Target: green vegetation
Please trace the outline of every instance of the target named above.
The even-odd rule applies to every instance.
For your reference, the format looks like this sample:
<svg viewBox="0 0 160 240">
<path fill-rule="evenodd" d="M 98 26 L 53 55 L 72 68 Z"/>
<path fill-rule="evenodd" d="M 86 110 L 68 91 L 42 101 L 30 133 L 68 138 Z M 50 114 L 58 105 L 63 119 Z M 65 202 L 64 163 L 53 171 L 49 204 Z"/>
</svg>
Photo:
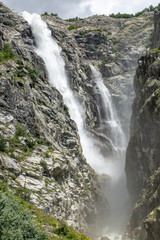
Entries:
<svg viewBox="0 0 160 240">
<path fill-rule="evenodd" d="M 37 140 L 37 144 L 44 145 L 46 145 L 47 147 L 48 143 L 46 142 L 47 141 L 41 138 L 37 138 L 36 142 Z"/>
<path fill-rule="evenodd" d="M 44 16 L 42 15 L 47 16 L 49 15 L 48 12 L 43 12 L 45 13 L 41 15 Z"/>
<path fill-rule="evenodd" d="M 120 12 L 116 14 L 113 13 L 109 15 L 109 17 L 116 18 L 130 18 L 137 17 L 141 15 L 145 12 L 150 12 L 154 11 L 157 7 L 153 7 L 151 4 L 149 8 L 145 8 L 145 9 L 139 12 L 138 12 L 135 14 L 120 13 Z"/>
<path fill-rule="evenodd" d="M 32 67 L 31 69 L 31 67 L 27 65 L 26 68 L 29 74 L 29 76 L 32 80 L 33 83 L 35 83 L 37 78 L 37 74 L 39 74 L 39 70 L 35 68 Z"/>
<path fill-rule="evenodd" d="M 29 202 L 30 200 L 31 191 L 28 189 L 21 187 L 19 187 L 15 189 L 16 195 L 17 196 L 21 198 L 25 201 Z"/>
<path fill-rule="evenodd" d="M 108 55 L 103 61 L 102 59 L 102 63 L 105 63 L 109 62 L 110 58 Z"/>
<path fill-rule="evenodd" d="M 156 48 L 150 50 L 146 53 L 151 53 L 156 54 L 160 53 L 160 49 Z"/>
<path fill-rule="evenodd" d="M 75 232 L 72 228 L 68 227 L 66 223 L 60 223 L 54 219 L 52 215 L 48 215 L 36 207 L 28 203 L 20 198 L 15 196 L 8 191 L 6 184 L 0 182 L 0 239 L 5 240 L 64 240 L 90 240 L 89 238 L 82 234 Z M 22 193 L 23 188 L 17 191 Z M 45 228 L 48 232 L 44 231 Z"/>
<path fill-rule="evenodd" d="M 15 128 L 15 136 L 16 138 L 20 136 L 24 136 L 22 137 L 26 136 L 27 132 L 26 134 L 27 129 L 26 131 L 26 126 L 22 124 L 17 124 Z"/>
<path fill-rule="evenodd" d="M 43 169 L 43 173 L 47 175 L 49 174 L 48 166 L 47 165 L 46 161 L 42 160 L 41 159 L 40 165 L 41 165 Z"/>
<path fill-rule="evenodd" d="M 4 152 L 9 155 L 9 156 L 18 160 L 23 160 L 25 157 L 30 155 L 34 149 L 35 145 L 35 142 L 27 132 L 25 125 L 19 124 L 18 123 L 15 127 L 15 133 L 13 137 L 7 140 L 8 139 L 4 139 L 4 137 L 0 135 L 0 151 L 3 152 Z M 20 137 L 25 137 L 24 140 L 23 144 L 22 141 L 22 139 L 21 141 Z M 18 150 L 18 155 L 15 154 L 15 151 Z M 8 142 L 9 144 L 10 145 L 6 147 L 6 144 Z"/>
<path fill-rule="evenodd" d="M 44 12 L 44 13 L 40 15 L 44 16 L 48 16 L 51 15 L 52 16 L 56 16 L 57 18 L 58 14 L 57 13 L 53 13 L 49 14 L 48 12 Z"/>
<path fill-rule="evenodd" d="M 81 26 L 71 25 L 67 28 L 69 31 L 72 30 L 81 28 Z"/>
<path fill-rule="evenodd" d="M 113 13 L 109 15 L 109 17 L 116 18 L 132 18 L 135 16 L 133 14 L 129 14 L 125 13 L 121 14 L 120 12 L 116 14 Z"/>
<path fill-rule="evenodd" d="M 88 32 L 92 32 L 92 30 L 85 30 L 77 32 L 79 35 L 84 35 L 90 33 Z"/>
<path fill-rule="evenodd" d="M 102 32 L 107 30 L 104 29 L 97 28 L 95 29 L 85 30 L 77 32 L 79 35 L 83 35 L 87 34 L 91 32 L 95 32 L 102 33 Z M 111 35 L 113 33 L 110 32 L 109 31 L 107 35 Z"/>
<path fill-rule="evenodd" d="M 51 17 L 52 16 L 58 17 L 58 14 L 56 13 L 51 13 Z"/>
<path fill-rule="evenodd" d="M 3 62 L 8 60 L 17 59 L 18 57 L 12 49 L 9 44 L 4 44 L 4 46 L 2 50 L 0 52 L 0 62 Z"/>
<path fill-rule="evenodd" d="M 9 193 L 3 190 L 3 192 L 1 189 L 0 194 L 0 238 L 4 240 L 23 240 L 27 239 L 34 240 L 43 240 L 48 239 L 47 233 L 39 227 L 38 226 L 38 225 L 34 223 L 31 214 L 27 209 Z"/>
<path fill-rule="evenodd" d="M 81 21 L 85 19 L 82 18 L 77 17 L 73 18 L 70 18 L 65 20 L 65 21 L 72 22 Z"/>
<path fill-rule="evenodd" d="M 5 151 L 6 143 L 7 142 L 5 138 L 4 140 L 4 138 L 1 134 L 0 136 L 0 151 L 4 152 Z"/>
</svg>

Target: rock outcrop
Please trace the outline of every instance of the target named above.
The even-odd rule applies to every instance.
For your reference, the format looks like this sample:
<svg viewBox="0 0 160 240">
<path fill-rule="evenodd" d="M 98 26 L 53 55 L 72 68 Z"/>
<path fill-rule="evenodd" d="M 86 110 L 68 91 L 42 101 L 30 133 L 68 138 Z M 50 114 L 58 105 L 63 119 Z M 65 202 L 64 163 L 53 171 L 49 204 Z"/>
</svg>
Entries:
<svg viewBox="0 0 160 240">
<path fill-rule="evenodd" d="M 160 202 L 159 179 L 159 173 L 160 161 L 159 163 L 160 150 L 159 146 L 160 142 L 160 126 L 159 122 L 160 118 L 159 114 L 160 110 L 160 50 L 158 49 L 159 45 L 159 18 L 160 14 L 159 9 L 155 11 L 155 24 L 154 35 L 155 39 L 153 40 L 155 48 L 149 51 L 139 59 L 139 63 L 134 82 L 136 97 L 133 104 L 133 110 L 131 122 L 131 138 L 127 149 L 126 160 L 126 171 L 128 186 L 133 202 L 137 201 L 134 207 L 132 215 L 129 223 L 128 232 L 128 236 L 124 239 L 142 240 L 159 239 L 159 208 Z"/>
</svg>

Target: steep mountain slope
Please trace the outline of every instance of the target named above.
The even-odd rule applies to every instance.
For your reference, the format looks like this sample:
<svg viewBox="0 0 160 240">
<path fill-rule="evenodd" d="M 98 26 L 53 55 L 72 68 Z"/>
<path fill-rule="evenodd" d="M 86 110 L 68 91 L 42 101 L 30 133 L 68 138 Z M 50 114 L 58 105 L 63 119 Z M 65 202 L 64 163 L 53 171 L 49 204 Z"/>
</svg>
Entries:
<svg viewBox="0 0 160 240">
<path fill-rule="evenodd" d="M 35 52 L 34 45 L 35 43 L 30 28 L 24 19 L 16 14 L 0 3 L 0 67 L 0 92 L 1 96 L 0 103 L 0 143 L 0 178 L 6 180 L 14 193 L 19 195 L 47 212 L 52 214 L 59 220 L 65 220 L 70 225 L 82 232 L 86 232 L 93 237 L 105 227 L 109 216 L 109 208 L 107 200 L 102 191 L 95 171 L 87 164 L 82 152 L 76 125 L 70 118 L 67 107 L 63 104 L 63 99 L 59 92 L 49 84 L 46 68 L 43 61 Z M 43 18 L 47 23 L 54 37 L 62 48 L 62 53 L 66 63 L 66 69 L 71 88 L 86 110 L 86 128 L 92 133 L 105 156 L 110 155 L 110 150 L 106 135 L 102 134 L 105 130 L 100 128 L 99 110 L 96 103 L 100 101 L 100 94 L 94 83 L 90 65 L 94 65 L 101 73 L 105 83 L 111 94 L 126 134 L 129 132 L 129 120 L 131 112 L 131 105 L 134 95 L 132 80 L 140 54 L 149 47 L 151 35 L 153 30 L 153 12 L 131 19 L 113 19 L 106 16 L 94 16 L 83 20 L 68 22 L 53 16 L 44 15 Z M 109 179 L 103 176 L 100 181 L 106 186 L 104 179 Z M 104 107 L 100 105 L 102 114 Z"/>
<path fill-rule="evenodd" d="M 86 162 L 82 154 L 76 127 L 75 123 L 71 120 L 67 109 L 59 92 L 49 85 L 44 64 L 34 51 L 32 35 L 29 27 L 23 19 L 12 12 L 2 4 L 0 6 L 1 20 L 2 18 L 0 31 L 1 39 L 1 80 L 0 84 L 1 94 L 1 110 L 0 114 L 1 144 L 0 164 L 1 166 L 1 178 L 8 181 L 15 193 L 19 194 L 48 213 L 53 214 L 57 219 L 66 221 L 80 231 L 89 233 L 102 224 L 102 220 L 106 221 L 106 217 L 108 210 L 107 202 L 102 193 L 95 173 Z M 16 55 L 12 49 L 17 53 Z"/>
<path fill-rule="evenodd" d="M 128 183 L 128 188 L 132 196 L 134 202 L 138 199 L 133 210 L 128 230 L 131 239 L 142 240 L 159 239 L 160 235 L 159 226 L 159 208 L 160 202 L 159 179 L 159 169 L 160 165 L 159 158 L 160 152 L 159 148 L 160 140 L 159 136 L 160 134 L 159 116 L 160 108 L 160 83 L 159 79 L 160 75 L 160 59 L 159 40 L 159 28 L 160 6 L 159 9 L 155 11 L 155 24 L 153 46 L 158 48 L 151 49 L 147 54 L 142 56 L 139 60 L 139 63 L 134 82 L 136 97 L 134 101 L 131 125 L 131 137 L 127 151 L 126 160 L 126 171 Z"/>
<path fill-rule="evenodd" d="M 93 85 L 93 79 L 89 65 L 91 64 L 98 68 L 102 75 L 104 82 L 112 94 L 113 100 L 116 106 L 124 127 L 124 131 L 129 135 L 129 123 L 131 112 L 131 106 L 134 96 L 133 84 L 132 83 L 139 56 L 150 47 L 153 31 L 153 12 L 145 13 L 141 16 L 137 18 L 125 19 L 116 19 L 105 16 L 94 16 L 86 19 L 69 22 L 63 21 L 57 17 L 44 15 L 43 18 L 48 24 L 52 31 L 52 33 L 62 48 L 63 55 L 66 62 L 66 66 L 72 89 L 75 93 L 85 104 L 87 116 L 86 123 L 89 130 L 98 136 L 102 136 L 99 128 L 99 119 L 97 105 L 97 101 L 99 101 L 99 94 Z"/>
</svg>

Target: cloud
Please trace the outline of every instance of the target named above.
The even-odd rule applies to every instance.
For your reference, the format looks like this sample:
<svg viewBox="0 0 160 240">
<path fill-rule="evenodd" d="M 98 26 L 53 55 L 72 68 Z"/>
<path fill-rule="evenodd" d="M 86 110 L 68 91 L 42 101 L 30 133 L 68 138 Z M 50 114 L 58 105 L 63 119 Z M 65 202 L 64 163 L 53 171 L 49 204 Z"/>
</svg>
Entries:
<svg viewBox="0 0 160 240">
<path fill-rule="evenodd" d="M 132 2 L 128 2 L 128 0 L 111 0 L 113 1 L 107 0 L 109 1 L 103 0 L 90 0 L 90 8 L 92 12 L 92 13 L 103 14 L 108 14 L 121 12 L 122 13 L 134 13 L 142 10 L 145 8 L 151 6 L 149 5 L 154 5 L 154 6 L 158 5 L 159 1 L 160 0 L 132 0 Z"/>
<path fill-rule="evenodd" d="M 85 3 L 87 2 L 84 0 L 2 0 L 2 2 L 12 9 L 18 12 L 27 11 L 31 13 L 35 12 L 40 14 L 45 12 L 52 13 L 50 12 L 56 13 L 61 17 L 65 19 L 66 18 L 80 16 L 86 17 L 92 14 L 91 10 L 90 9 L 90 5 Z"/>
<path fill-rule="evenodd" d="M 146 7 L 148 7 L 151 5 L 155 6 L 159 4 L 159 0 L 132 0 L 132 2 L 128 2 L 128 0 L 73 0 L 2 0 L 2 2 L 12 9 L 13 9 L 18 12 L 27 11 L 31 13 L 35 12 L 40 14 L 45 12 L 52 13 L 50 12 L 57 13 L 62 19 L 70 18 L 78 16 L 81 17 L 85 17 L 96 14 L 104 14 L 108 15 L 108 14 L 120 12 L 123 13 L 134 13 L 142 10 Z"/>
</svg>

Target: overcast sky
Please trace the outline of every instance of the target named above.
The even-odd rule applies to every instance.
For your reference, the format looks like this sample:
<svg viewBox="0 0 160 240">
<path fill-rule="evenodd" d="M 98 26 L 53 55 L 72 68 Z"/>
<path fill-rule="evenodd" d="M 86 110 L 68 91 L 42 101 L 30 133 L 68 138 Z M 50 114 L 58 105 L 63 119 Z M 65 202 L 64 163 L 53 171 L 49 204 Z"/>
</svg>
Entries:
<svg viewBox="0 0 160 240">
<path fill-rule="evenodd" d="M 61 18 L 65 19 L 74 17 L 78 16 L 79 17 L 85 17 L 90 16 L 96 14 L 103 14 L 108 15 L 108 14 L 121 12 L 122 13 L 134 13 L 142 10 L 146 7 L 149 7 L 150 5 L 157 6 L 160 1 L 160 0 L 131 0 L 133 1 L 125 0 L 0 0 L 10 8 L 16 11 L 17 12 L 21 12 L 25 10 L 31 13 L 35 12 L 38 13 L 42 13 L 46 12 L 51 13 L 57 13 Z"/>
</svg>

